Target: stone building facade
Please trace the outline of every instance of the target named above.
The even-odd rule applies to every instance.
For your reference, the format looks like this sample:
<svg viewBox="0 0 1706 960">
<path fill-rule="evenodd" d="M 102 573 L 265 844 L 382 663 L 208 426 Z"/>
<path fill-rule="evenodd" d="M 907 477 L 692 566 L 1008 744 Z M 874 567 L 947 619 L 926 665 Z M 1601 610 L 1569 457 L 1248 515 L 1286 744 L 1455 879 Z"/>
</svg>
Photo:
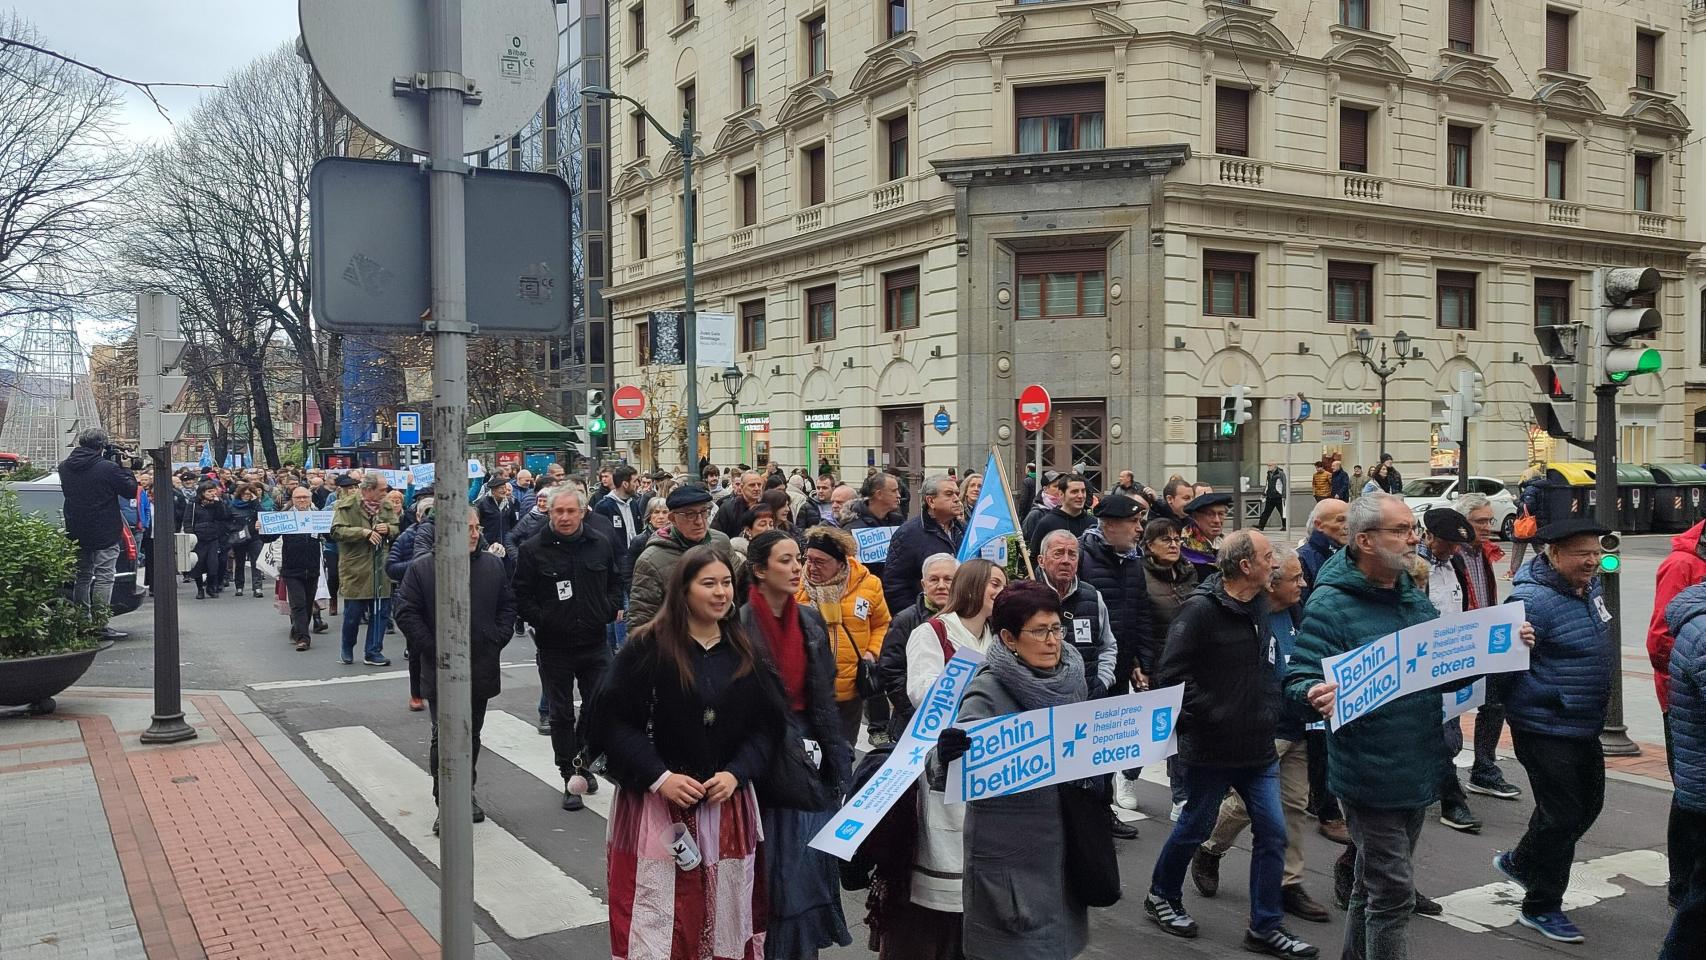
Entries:
<svg viewBox="0 0 1706 960">
<path fill-rule="evenodd" d="M 1620 411 L 1624 460 L 1694 459 L 1694 383 L 1706 387 L 1699 193 L 1686 191 L 1683 172 L 1700 158 L 1688 115 L 1706 94 L 1683 61 L 1706 16 L 1684 4 L 1464 0 L 1257 5 L 1208 0 L 995 3 L 942 0 L 619 0 L 611 5 L 610 85 L 665 119 L 691 110 L 697 122 L 697 309 L 735 315 L 742 384 L 735 410 L 711 417 L 711 460 L 860 468 L 893 463 L 914 474 L 980 466 L 990 444 L 1023 463 L 1034 439 L 1017 425 L 1014 401 L 1027 382 L 1044 383 L 1056 402 L 1043 442 L 1046 466 L 1082 465 L 1099 480 L 1127 467 L 1155 483 L 1175 472 L 1229 485 L 1235 451 L 1213 428 L 1227 386 L 1249 385 L 1257 416 L 1237 442 L 1252 481 L 1266 461 L 1293 462 L 1299 480 L 1324 449 L 1365 465 L 1378 459 L 1382 416 L 1389 449 L 1410 477 L 1453 460 L 1436 442 L 1444 395 L 1461 370 L 1483 375 L 1489 405 L 1471 431 L 1474 470 L 1512 479 L 1532 459 L 1581 459 L 1533 429 L 1536 318 L 1589 318 L 1594 267 L 1641 264 L 1662 270 L 1665 372 L 1631 383 Z M 611 114 L 611 313 L 615 382 L 637 382 L 649 349 L 651 312 L 681 309 L 681 160 L 620 107 Z M 1387 344 L 1402 330 L 1420 351 L 1381 388 L 1354 347 L 1360 329 Z M 1282 443 L 1282 399 L 1302 393 L 1312 408 L 1296 443 Z M 725 395 L 702 369 L 701 406 Z"/>
</svg>

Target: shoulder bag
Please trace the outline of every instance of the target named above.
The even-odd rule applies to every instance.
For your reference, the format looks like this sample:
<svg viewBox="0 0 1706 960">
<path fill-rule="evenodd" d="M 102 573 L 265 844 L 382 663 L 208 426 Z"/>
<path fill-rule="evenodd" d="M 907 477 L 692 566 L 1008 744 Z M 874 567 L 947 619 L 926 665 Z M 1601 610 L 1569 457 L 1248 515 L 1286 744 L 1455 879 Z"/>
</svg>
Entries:
<svg viewBox="0 0 1706 960">
<path fill-rule="evenodd" d="M 1119 869 L 1110 826 L 1108 806 L 1098 787 L 1083 787 L 1074 782 L 1060 785 L 1064 859 L 1068 886 L 1074 895 L 1088 906 L 1107 907 L 1117 903 L 1121 895 Z"/>
</svg>

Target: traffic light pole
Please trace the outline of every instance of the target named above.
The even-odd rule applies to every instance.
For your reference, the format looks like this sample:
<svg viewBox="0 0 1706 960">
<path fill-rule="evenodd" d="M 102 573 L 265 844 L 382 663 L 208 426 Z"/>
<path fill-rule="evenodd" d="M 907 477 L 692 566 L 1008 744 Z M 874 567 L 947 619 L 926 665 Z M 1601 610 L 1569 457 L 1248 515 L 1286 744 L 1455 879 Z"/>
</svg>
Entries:
<svg viewBox="0 0 1706 960">
<path fill-rule="evenodd" d="M 1607 715 L 1600 737 L 1603 754 L 1614 756 L 1640 755 L 1640 747 L 1629 738 L 1623 716 L 1622 671 L 1622 624 L 1620 612 L 1620 572 L 1608 572 L 1602 567 L 1599 574 L 1605 607 L 1610 615 L 1611 662 L 1613 666 Z M 1616 530 L 1618 489 L 1615 458 L 1618 429 L 1616 400 L 1618 388 L 1614 385 L 1602 384 L 1595 388 L 1597 421 L 1595 444 L 1596 475 L 1595 480 L 1596 500 L 1595 521 L 1608 530 Z"/>
<path fill-rule="evenodd" d="M 153 468 L 152 505 L 152 542 L 149 553 L 149 585 L 154 594 L 153 612 L 154 628 L 154 711 L 150 727 L 140 735 L 141 742 L 153 744 L 180 742 L 198 737 L 197 731 L 186 722 L 182 707 L 178 608 L 177 599 L 178 572 L 176 568 L 176 522 L 170 458 L 166 449 L 149 450 Z"/>
</svg>

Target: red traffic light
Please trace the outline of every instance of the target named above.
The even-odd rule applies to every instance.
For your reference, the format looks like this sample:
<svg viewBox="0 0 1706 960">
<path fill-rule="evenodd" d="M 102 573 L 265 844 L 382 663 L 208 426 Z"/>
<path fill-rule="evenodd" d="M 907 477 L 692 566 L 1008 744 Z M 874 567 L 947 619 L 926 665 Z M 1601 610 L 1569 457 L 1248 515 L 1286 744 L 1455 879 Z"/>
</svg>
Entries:
<svg viewBox="0 0 1706 960">
<path fill-rule="evenodd" d="M 1568 400 L 1572 398 L 1570 387 L 1562 380 L 1557 366 L 1549 364 L 1535 364 L 1530 366 L 1538 389 L 1552 400 Z"/>
</svg>

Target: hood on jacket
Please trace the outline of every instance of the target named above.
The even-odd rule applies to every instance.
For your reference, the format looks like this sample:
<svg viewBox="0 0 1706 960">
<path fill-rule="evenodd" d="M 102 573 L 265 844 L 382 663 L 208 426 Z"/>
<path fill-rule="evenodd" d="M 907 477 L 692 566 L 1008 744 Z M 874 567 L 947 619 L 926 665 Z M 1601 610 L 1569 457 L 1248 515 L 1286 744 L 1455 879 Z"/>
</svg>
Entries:
<svg viewBox="0 0 1706 960">
<path fill-rule="evenodd" d="M 104 459 L 101 451 L 79 445 L 62 462 L 59 467 L 60 473 L 79 473 L 84 472 L 92 468 Z"/>
<path fill-rule="evenodd" d="M 1672 552 L 1681 553 L 1700 558 L 1706 559 L 1706 554 L 1701 553 L 1700 548 L 1703 531 L 1706 527 L 1706 521 L 1702 521 L 1682 533 L 1675 535 L 1671 542 Z"/>
<path fill-rule="evenodd" d="M 874 526 L 897 526 L 903 521 L 898 509 L 886 518 L 877 518 L 871 511 L 864 500 L 854 500 L 849 503 L 849 511 L 854 518 L 863 520 Z"/>
<path fill-rule="evenodd" d="M 1691 621 L 1706 615 L 1706 581 L 1690 587 L 1678 594 L 1665 608 L 1664 615 L 1673 635 L 1679 634 L 1685 625 Z"/>
<path fill-rule="evenodd" d="M 1117 550 L 1108 544 L 1099 525 L 1094 525 L 1085 531 L 1080 537 L 1081 547 L 1086 550 L 1092 549 L 1103 550 L 1116 557 L 1128 560 L 1134 560 L 1140 558 L 1140 552 L 1135 544 L 1129 549 L 1122 551 Z"/>
</svg>

